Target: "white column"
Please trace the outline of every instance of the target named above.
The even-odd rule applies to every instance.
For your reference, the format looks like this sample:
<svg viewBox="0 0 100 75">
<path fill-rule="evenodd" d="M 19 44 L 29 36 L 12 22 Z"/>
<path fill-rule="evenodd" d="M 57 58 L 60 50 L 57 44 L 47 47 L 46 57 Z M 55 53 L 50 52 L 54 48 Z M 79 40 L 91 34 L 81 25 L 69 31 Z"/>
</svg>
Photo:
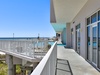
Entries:
<svg viewBox="0 0 100 75">
<path fill-rule="evenodd" d="M 22 66 L 21 64 L 21 75 L 26 75 L 26 71 L 25 66 Z"/>
<path fill-rule="evenodd" d="M 33 68 L 30 73 L 32 73 L 36 67 L 39 63 L 40 62 L 33 62 Z"/>
<path fill-rule="evenodd" d="M 67 33 L 66 42 L 66 47 L 69 48 L 71 47 L 71 32 L 70 23 L 67 23 L 66 26 L 66 35 Z"/>
<path fill-rule="evenodd" d="M 13 65 L 13 75 L 16 75 L 16 65 Z"/>
<path fill-rule="evenodd" d="M 13 75 L 14 71 L 13 62 L 13 56 L 9 55 L 7 55 L 8 59 L 8 64 L 7 62 L 8 66 L 8 75 Z"/>
</svg>

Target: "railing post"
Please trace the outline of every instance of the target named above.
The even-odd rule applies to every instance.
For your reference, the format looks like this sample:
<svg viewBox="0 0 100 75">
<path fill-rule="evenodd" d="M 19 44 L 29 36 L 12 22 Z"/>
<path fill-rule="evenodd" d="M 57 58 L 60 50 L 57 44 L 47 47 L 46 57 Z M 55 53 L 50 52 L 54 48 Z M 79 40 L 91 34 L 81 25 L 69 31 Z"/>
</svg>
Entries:
<svg viewBox="0 0 100 75">
<path fill-rule="evenodd" d="M 13 63 L 13 57 L 11 55 L 7 55 L 8 60 L 7 65 L 8 63 L 8 75 L 13 75 L 14 70 Z"/>
</svg>

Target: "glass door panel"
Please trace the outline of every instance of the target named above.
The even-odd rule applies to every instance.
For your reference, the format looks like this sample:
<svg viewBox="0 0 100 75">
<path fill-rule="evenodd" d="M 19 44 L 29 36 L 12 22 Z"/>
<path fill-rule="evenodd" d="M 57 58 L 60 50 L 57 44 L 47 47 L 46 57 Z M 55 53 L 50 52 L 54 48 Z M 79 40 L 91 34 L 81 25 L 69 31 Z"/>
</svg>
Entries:
<svg viewBox="0 0 100 75">
<path fill-rule="evenodd" d="M 76 33 L 77 39 L 77 53 L 81 54 L 80 53 L 80 30 L 78 28 L 76 32 L 78 33 Z"/>
<path fill-rule="evenodd" d="M 97 64 L 97 26 L 93 26 L 92 29 L 92 61 L 96 66 Z"/>
<path fill-rule="evenodd" d="M 73 49 L 73 27 L 71 30 L 71 46 Z"/>
<path fill-rule="evenodd" d="M 91 45 L 90 40 L 90 35 L 91 37 L 90 32 L 90 26 L 88 26 L 87 29 L 87 59 L 90 60 L 91 58 L 91 54 L 90 56 L 91 52 L 90 45 Z"/>
<path fill-rule="evenodd" d="M 71 33 L 71 46 L 73 49 L 73 33 Z"/>
<path fill-rule="evenodd" d="M 100 68 L 100 21 L 98 24 L 98 68 Z"/>
</svg>

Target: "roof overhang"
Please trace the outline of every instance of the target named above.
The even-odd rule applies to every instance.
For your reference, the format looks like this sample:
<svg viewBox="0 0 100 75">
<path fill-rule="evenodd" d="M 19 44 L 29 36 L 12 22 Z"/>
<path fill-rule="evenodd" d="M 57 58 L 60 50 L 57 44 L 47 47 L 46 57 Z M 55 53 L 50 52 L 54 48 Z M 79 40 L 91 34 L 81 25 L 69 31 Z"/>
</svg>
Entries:
<svg viewBox="0 0 100 75">
<path fill-rule="evenodd" d="M 54 29 L 57 33 L 61 33 L 62 32 L 65 27 L 66 29 L 66 24 L 62 23 L 52 23 L 52 25 Z"/>
<path fill-rule="evenodd" d="M 53 26 L 53 28 L 54 26 L 55 28 L 54 23 L 57 23 L 59 27 L 60 24 L 63 24 L 70 23 L 75 17 L 86 3 L 88 0 L 51 0 L 51 7 L 50 11 L 51 9 L 50 14 L 50 21 Z"/>
</svg>

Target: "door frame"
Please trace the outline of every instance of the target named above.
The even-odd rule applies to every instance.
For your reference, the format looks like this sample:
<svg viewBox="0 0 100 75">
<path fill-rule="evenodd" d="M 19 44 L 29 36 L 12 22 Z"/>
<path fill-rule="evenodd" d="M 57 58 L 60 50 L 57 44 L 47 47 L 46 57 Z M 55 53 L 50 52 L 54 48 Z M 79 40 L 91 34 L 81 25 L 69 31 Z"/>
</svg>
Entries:
<svg viewBox="0 0 100 75">
<path fill-rule="evenodd" d="M 97 68 L 98 62 L 98 27 L 97 23 L 93 23 L 92 25 L 91 23 L 91 32 L 90 30 L 91 36 L 90 35 L 91 41 L 90 39 L 91 47 L 90 45 L 92 52 L 92 61 L 91 61 Z M 97 37 L 96 40 L 97 43 L 96 48 L 97 48 L 96 53 L 96 63 L 93 62 L 93 32 L 92 34 L 93 30 L 94 27 L 97 27 L 96 32 L 97 35 L 95 36 Z"/>
</svg>

